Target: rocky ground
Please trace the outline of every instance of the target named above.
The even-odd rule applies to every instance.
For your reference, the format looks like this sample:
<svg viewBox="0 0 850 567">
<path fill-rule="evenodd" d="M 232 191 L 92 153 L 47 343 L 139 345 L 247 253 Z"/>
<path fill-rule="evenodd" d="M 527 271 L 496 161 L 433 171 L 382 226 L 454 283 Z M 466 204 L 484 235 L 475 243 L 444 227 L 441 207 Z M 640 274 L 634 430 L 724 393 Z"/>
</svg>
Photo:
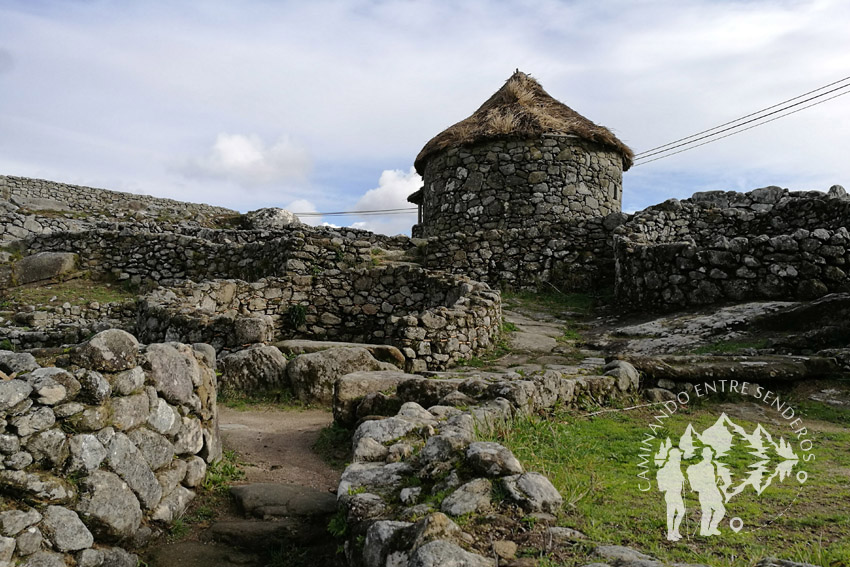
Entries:
<svg viewBox="0 0 850 567">
<path fill-rule="evenodd" d="M 744 359 L 779 354 L 836 354 L 842 356 L 841 313 L 849 299 L 833 296 L 811 303 L 767 302 L 728 306 L 712 311 L 671 314 L 653 319 L 616 315 L 604 309 L 590 310 L 508 299 L 504 313 L 509 339 L 489 357 L 467 360 L 449 373 L 456 375 L 522 374 L 546 368 L 595 373 L 612 353 L 635 355 L 657 362 L 673 355 L 699 357 L 701 372 L 730 358 L 718 355 L 733 353 Z M 232 488 L 232 499 L 218 499 L 214 519 L 199 522 L 181 540 L 169 542 L 148 550 L 146 557 L 150 567 L 194 566 L 343 564 L 335 541 L 325 531 L 335 509 L 335 494 L 341 470 L 330 466 L 314 449 L 321 432 L 334 421 L 330 411 L 263 404 L 235 409 L 221 406 L 221 426 L 225 447 L 236 451 L 246 476 Z M 562 528 L 518 534 L 506 518 L 493 517 L 491 524 L 478 535 L 499 539 L 509 536 L 522 544 L 545 548 L 560 540 L 580 546 L 580 534 L 568 533 Z M 586 547 L 587 562 L 614 565 L 658 565 L 639 551 L 614 546 Z M 809 397 L 839 407 L 850 407 L 850 397 L 845 387 L 831 388 L 828 383 L 812 382 Z M 502 549 L 501 565 L 534 565 L 536 560 L 515 557 L 516 548 Z M 687 377 L 674 381 L 661 379 L 661 384 L 674 392 Z M 833 330 L 835 337 L 825 339 L 824 326 Z M 730 416 L 744 410 L 729 406 Z M 830 371 L 843 372 L 843 367 L 830 367 Z"/>
</svg>

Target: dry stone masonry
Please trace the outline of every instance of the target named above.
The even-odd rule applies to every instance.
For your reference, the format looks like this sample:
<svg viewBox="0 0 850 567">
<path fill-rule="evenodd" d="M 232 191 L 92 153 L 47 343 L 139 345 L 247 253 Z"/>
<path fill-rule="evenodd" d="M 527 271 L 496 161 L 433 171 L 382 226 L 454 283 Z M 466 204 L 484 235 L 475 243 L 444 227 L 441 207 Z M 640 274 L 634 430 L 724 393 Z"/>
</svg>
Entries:
<svg viewBox="0 0 850 567">
<path fill-rule="evenodd" d="M 333 411 L 338 422 L 349 425 L 361 415 L 390 414 L 386 419 L 361 421 L 353 436 L 354 462 L 345 469 L 336 494 L 348 526 L 345 549 L 349 566 L 393 565 L 425 566 L 452 565 L 497 566 L 490 542 L 474 538 L 451 518 L 498 512 L 519 521 L 519 515 L 531 515 L 544 521 L 561 508 L 564 500 L 548 479 L 540 473 L 526 470 L 510 451 L 498 443 L 476 441 L 477 433 L 517 416 L 538 412 L 557 405 L 579 405 L 585 400 L 603 401 L 638 390 L 639 375 L 630 364 L 615 359 L 603 368 L 604 375 L 580 374 L 551 370 L 524 376 L 513 374 L 465 377 L 446 375 L 429 377 L 381 372 L 349 374 L 336 383 Z M 505 496 L 505 502 L 493 501 L 494 487 Z"/>
<path fill-rule="evenodd" d="M 685 201 L 671 200 L 643 211 L 615 231 L 616 295 L 621 303 L 639 309 L 667 308 L 756 299 L 810 299 L 850 289 L 847 272 L 850 261 L 850 233 L 847 228 L 850 211 L 850 199 L 839 185 L 827 192 L 793 192 L 777 187 L 769 187 L 745 193 L 727 192 L 698 193 Z"/>
<path fill-rule="evenodd" d="M 0 488 L 5 500 L 0 515 L 0 564 L 59 565 L 136 567 L 138 559 L 123 549 L 143 544 L 184 512 L 194 495 L 193 489 L 203 481 L 207 466 L 221 458 L 216 405 L 215 351 L 207 345 L 157 344 L 142 346 L 131 334 L 115 329 L 101 332 L 60 360 L 62 366 L 42 367 L 31 354 L 0 351 Z"/>
<path fill-rule="evenodd" d="M 622 184 L 622 156 L 614 150 L 567 135 L 545 134 L 540 138 L 527 140 L 501 140 L 449 149 L 428 161 L 424 171 L 425 185 L 421 191 L 421 220 L 413 235 L 425 237 L 457 232 L 471 233 L 491 229 L 526 229 L 538 224 L 561 223 L 604 216 L 621 210 Z"/>
<path fill-rule="evenodd" d="M 475 356 L 489 349 L 500 331 L 501 313 L 499 294 L 483 284 L 460 277 L 451 277 L 407 263 L 341 271 L 333 270 L 315 275 L 292 275 L 280 278 L 268 278 L 251 283 L 232 280 L 190 284 L 156 290 L 141 300 L 137 330 L 144 341 L 173 340 L 209 342 L 219 349 L 250 343 L 296 338 L 320 339 L 361 343 L 384 342 L 399 348 L 411 370 L 440 369 L 460 358 Z"/>
</svg>

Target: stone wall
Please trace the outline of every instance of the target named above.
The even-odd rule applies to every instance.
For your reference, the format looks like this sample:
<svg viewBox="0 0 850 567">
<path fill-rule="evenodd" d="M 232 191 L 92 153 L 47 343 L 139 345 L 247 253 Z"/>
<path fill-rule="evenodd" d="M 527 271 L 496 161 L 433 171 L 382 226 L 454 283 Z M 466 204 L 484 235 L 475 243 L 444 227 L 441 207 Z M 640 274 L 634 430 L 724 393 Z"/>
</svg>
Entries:
<svg viewBox="0 0 850 567">
<path fill-rule="evenodd" d="M 50 307 L 15 313 L 11 321 L 5 321 L 0 316 L 0 342 L 7 341 L 16 350 L 56 347 L 84 342 L 95 333 L 111 328 L 116 328 L 132 331 L 137 318 L 137 301 L 133 299 L 126 301 L 106 303 L 93 302 L 80 306 L 67 303 Z"/>
<path fill-rule="evenodd" d="M 0 198 L 9 201 L 24 208 L 35 210 L 78 211 L 88 214 L 104 211 L 111 215 L 118 211 L 147 211 L 162 215 L 184 218 L 190 218 L 200 216 L 233 215 L 238 213 L 229 209 L 203 204 L 188 203 L 175 200 L 68 184 L 45 180 L 12 176 L 0 176 Z"/>
<path fill-rule="evenodd" d="M 224 231 L 197 229 L 183 231 L 137 232 L 132 226 L 118 226 L 74 233 L 60 233 L 38 236 L 27 241 L 26 250 L 29 255 L 45 251 L 77 253 L 80 259 L 80 268 L 96 274 L 111 275 L 120 281 L 129 280 L 134 283 L 173 283 L 187 279 L 197 281 L 235 278 L 252 281 L 265 277 L 292 273 L 310 275 L 365 263 L 370 264 L 379 260 L 374 244 L 393 245 L 394 240 L 388 237 L 371 240 L 353 240 L 322 232 L 296 230 L 284 232 L 244 231 Z"/>
<path fill-rule="evenodd" d="M 295 338 L 391 344 L 404 352 L 409 369 L 420 370 L 442 368 L 458 358 L 473 356 L 489 349 L 500 332 L 501 308 L 499 294 L 486 285 L 465 278 L 427 271 L 416 265 L 397 264 L 344 271 L 335 270 L 313 275 L 288 274 L 282 277 L 267 278 L 251 283 L 243 281 L 211 281 L 199 284 L 189 283 L 154 291 L 141 301 L 137 329 L 144 341 L 171 340 L 211 343 L 218 349 L 235 347 L 246 343 Z"/>
<path fill-rule="evenodd" d="M 622 184 L 622 156 L 615 152 L 571 136 L 545 135 L 538 140 L 500 140 L 449 149 L 429 159 L 423 177 L 425 185 L 421 191 L 421 222 L 412 230 L 415 237 L 426 237 L 458 232 L 472 233 L 493 229 L 521 229 L 536 225 L 601 217 L 621 210 Z"/>
<path fill-rule="evenodd" d="M 629 218 L 621 213 L 613 213 L 605 217 L 597 217 L 566 223 L 535 226 L 523 229 L 491 230 L 467 234 L 460 232 L 427 238 L 418 248 L 419 259 L 424 266 L 470 277 L 504 289 L 553 289 L 544 282 L 562 291 L 589 291 L 613 288 L 614 256 L 612 241 L 612 230 Z"/>
<path fill-rule="evenodd" d="M 626 362 L 613 361 L 604 367 L 605 376 L 567 374 L 553 369 L 523 376 L 511 372 L 500 377 L 443 377 L 439 379 L 379 372 L 351 374 L 337 381 L 334 412 L 337 419 L 351 412 L 352 402 L 366 404 L 371 399 L 372 408 L 401 407 L 385 419 L 363 421 L 353 435 L 353 462 L 343 472 L 336 496 L 348 526 L 345 549 L 349 566 L 395 565 L 467 565 L 495 567 L 503 561 L 494 556 L 493 531 L 477 534 L 475 517 L 498 516 L 502 535 L 527 531 L 519 526 L 523 517 L 534 516 L 545 523 L 545 517 L 554 520 L 564 504 L 563 497 L 542 473 L 527 471 L 509 449 L 495 442 L 477 442 L 476 435 L 517 416 L 540 412 L 558 405 L 577 408 L 591 400 L 595 405 L 639 389 L 638 372 Z M 504 495 L 503 503 L 493 498 L 494 492 Z M 350 399 L 355 392 L 361 395 L 362 401 Z M 468 521 L 455 523 L 451 518 L 462 518 Z M 375 414 L 374 408 L 363 413 Z"/>
<path fill-rule="evenodd" d="M 816 192 L 793 193 L 777 187 L 759 189 L 748 193 L 722 192 L 698 193 L 686 201 L 671 200 L 636 214 L 630 222 L 615 231 L 616 297 L 624 305 L 636 308 L 669 308 L 756 299 L 812 299 L 826 294 L 850 289 L 847 271 L 850 264 L 850 234 L 846 227 L 850 214 L 850 200 L 837 185 L 827 194 Z"/>
<path fill-rule="evenodd" d="M 122 549 L 142 545 L 184 511 L 205 476 L 207 465 L 221 458 L 216 409 L 215 352 L 207 345 L 157 344 L 141 347 L 134 337 L 122 331 L 112 330 L 97 335 L 60 361 L 61 367 L 40 367 L 31 354 L 0 351 L 0 488 L 0 565 L 27 560 L 27 564 L 136 567 L 138 558 Z"/>
</svg>

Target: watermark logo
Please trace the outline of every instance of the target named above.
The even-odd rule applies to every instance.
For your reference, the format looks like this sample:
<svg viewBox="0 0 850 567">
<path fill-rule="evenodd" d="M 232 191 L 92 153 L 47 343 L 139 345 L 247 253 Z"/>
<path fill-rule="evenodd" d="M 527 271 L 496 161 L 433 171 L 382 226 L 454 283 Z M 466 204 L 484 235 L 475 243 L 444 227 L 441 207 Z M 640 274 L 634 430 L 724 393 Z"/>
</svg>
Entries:
<svg viewBox="0 0 850 567">
<path fill-rule="evenodd" d="M 802 486 L 809 477 L 802 464 L 814 459 L 811 440 L 795 410 L 774 393 L 759 386 L 724 380 L 697 385 L 691 393 L 681 392 L 675 401 L 665 402 L 651 423 L 642 445 L 638 467 L 639 489 L 646 492 L 656 489 L 663 495 L 666 506 L 667 540 L 677 541 L 683 538 L 679 528 L 687 512 L 685 495 L 690 491 L 698 500 L 700 521 L 699 536 L 717 536 L 722 534 L 721 525 L 734 498 L 749 489 L 761 496 L 773 483 L 780 483 L 792 477 Z M 701 397 L 719 390 L 726 391 L 728 386 L 736 386 L 731 391 L 752 397 L 776 409 L 791 427 L 790 442 L 759 423 L 750 431 L 735 422 L 725 413 L 721 413 L 716 422 L 700 431 L 689 422 L 679 437 L 670 434 L 667 420 L 689 402 L 692 396 Z M 744 528 L 744 520 L 733 515 L 726 525 L 735 533 Z M 741 464 L 742 457 L 746 457 L 745 465 Z"/>
</svg>

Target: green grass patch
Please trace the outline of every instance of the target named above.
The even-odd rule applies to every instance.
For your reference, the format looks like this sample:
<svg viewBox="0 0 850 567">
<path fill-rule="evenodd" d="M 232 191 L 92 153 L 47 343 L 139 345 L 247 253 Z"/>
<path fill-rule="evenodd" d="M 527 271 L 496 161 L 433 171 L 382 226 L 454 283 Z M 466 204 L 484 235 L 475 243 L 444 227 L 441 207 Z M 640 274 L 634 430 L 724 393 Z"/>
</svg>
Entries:
<svg viewBox="0 0 850 567">
<path fill-rule="evenodd" d="M 232 483 L 244 478 L 245 474 L 240 461 L 236 452 L 231 450 L 224 450 L 222 459 L 208 467 L 205 479 L 202 484 L 202 488 L 208 491 L 218 493 L 224 493 L 228 491 Z"/>
<path fill-rule="evenodd" d="M 692 351 L 693 354 L 731 354 L 739 352 L 746 349 L 761 349 L 766 347 L 769 342 L 765 339 L 759 339 L 747 341 L 720 341 L 699 347 Z"/>
<path fill-rule="evenodd" d="M 596 298 L 590 294 L 582 293 L 563 293 L 552 291 L 541 292 L 523 291 L 503 291 L 502 296 L 503 302 L 510 307 L 525 307 L 557 314 L 565 312 L 571 312 L 581 314 L 588 314 L 596 304 Z"/>
<path fill-rule="evenodd" d="M 243 392 L 237 392 L 227 389 L 223 389 L 219 394 L 217 399 L 218 403 L 232 409 L 239 411 L 252 411 L 260 409 L 273 407 L 278 409 L 291 410 L 304 410 L 313 406 L 302 402 L 293 396 L 292 392 L 288 390 L 280 390 L 247 394 Z"/>
<path fill-rule="evenodd" d="M 27 305 L 51 305 L 60 306 L 67 302 L 74 306 L 84 306 L 93 302 L 106 303 L 121 302 L 135 299 L 136 295 L 126 290 L 120 285 L 96 281 L 85 278 L 79 278 L 47 285 L 29 285 L 10 289 L 7 293 L 5 300 L 8 304 Z"/>
<path fill-rule="evenodd" d="M 641 441 L 646 438 L 652 418 L 661 410 L 649 408 L 584 417 L 563 410 L 546 417 L 521 417 L 496 428 L 481 438 L 502 443 L 509 447 L 528 470 L 545 473 L 565 499 L 557 524 L 583 531 L 593 543 L 627 545 L 666 561 L 709 564 L 715 567 L 750 567 L 762 557 L 773 556 L 830 567 L 850 565 L 850 485 L 847 480 L 850 469 L 850 430 L 835 427 L 834 423 L 844 421 L 830 409 L 813 410 L 809 403 L 801 408 L 805 415 L 831 416 L 831 424 L 805 417 L 816 460 L 796 463 L 791 475 L 780 482 L 777 477 L 759 494 L 749 485 L 727 503 L 720 536 L 699 536 L 700 506 L 696 496 L 688 487 L 685 491 L 686 512 L 680 531 L 684 537 L 678 544 L 666 540 L 666 505 L 655 481 L 656 465 L 649 457 L 651 490 L 640 491 Z M 678 440 L 690 422 L 698 433 L 713 425 L 723 411 L 708 402 L 697 408 L 688 408 L 667 419 L 657 437 Z M 739 443 L 722 459 L 730 471 L 733 486 L 738 486 L 760 468 L 746 443 Z M 777 441 L 780 436 L 790 443 L 798 455 L 803 455 L 792 430 L 782 418 L 763 424 Z M 582 552 L 571 556 L 568 547 L 564 555 L 549 559 L 549 564 L 582 565 L 587 562 Z M 732 421 L 748 432 L 755 431 L 756 422 L 733 416 Z M 729 521 L 736 516 L 743 520 L 744 529 L 737 533 L 731 531 Z M 803 469 L 810 475 L 802 487 L 793 475 Z M 696 464 L 701 458 L 698 451 L 682 465 Z M 773 458 L 765 468 L 769 472 L 775 470 Z M 653 456 L 660 446 L 655 442 Z"/>
<path fill-rule="evenodd" d="M 350 460 L 352 455 L 351 446 L 353 431 L 342 427 L 335 422 L 321 430 L 317 439 L 313 447 L 314 451 L 327 463 L 336 470 L 343 470 Z"/>
</svg>

